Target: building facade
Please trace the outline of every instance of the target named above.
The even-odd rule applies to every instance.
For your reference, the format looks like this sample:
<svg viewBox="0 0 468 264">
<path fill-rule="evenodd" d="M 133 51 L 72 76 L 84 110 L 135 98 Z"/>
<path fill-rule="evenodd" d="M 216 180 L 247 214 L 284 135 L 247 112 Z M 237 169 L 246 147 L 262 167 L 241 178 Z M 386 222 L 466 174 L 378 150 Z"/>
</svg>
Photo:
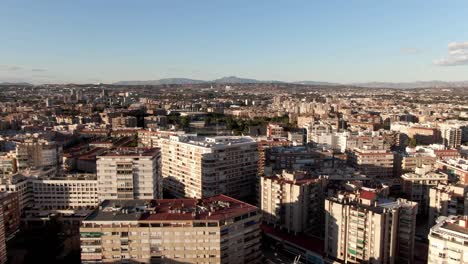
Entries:
<svg viewBox="0 0 468 264">
<path fill-rule="evenodd" d="M 378 199 L 376 193 L 368 191 L 361 191 L 359 195 L 340 194 L 336 197 L 330 197 L 325 200 L 325 254 L 328 259 L 342 263 L 412 263 L 414 255 L 414 242 L 417 207 L 416 203 L 401 199 L 395 201 L 383 200 Z"/>
<path fill-rule="evenodd" d="M 429 245 L 428 264 L 457 264 L 468 263 L 468 215 L 460 216 L 453 215 L 448 217 L 441 217 L 436 225 L 431 228 L 428 238 L 429 240 Z"/>
<path fill-rule="evenodd" d="M 394 173 L 394 154 L 388 150 L 372 149 L 357 149 L 357 148 L 349 152 L 348 159 L 348 163 L 355 168 L 358 169 L 368 176 L 374 178 L 389 178 L 393 177 Z"/>
<path fill-rule="evenodd" d="M 140 148 L 123 148 L 108 152 L 97 157 L 97 166 L 98 194 L 100 201 L 107 199 L 153 199 L 162 197 L 161 162 L 160 150 L 157 148 L 150 148 L 146 149 Z"/>
<path fill-rule="evenodd" d="M 468 186 L 466 185 L 444 184 L 440 184 L 431 188 L 429 191 L 430 204 L 429 205 L 429 226 L 435 224 L 437 218 L 441 216 L 458 215 L 468 215 Z"/>
<path fill-rule="evenodd" d="M 255 207 L 223 195 L 202 199 L 121 200 L 105 200 L 98 209 L 83 220 L 80 228 L 81 242 L 81 263 L 128 263 L 129 261 L 143 263 L 261 263 L 260 238 L 260 211 Z"/>
<path fill-rule="evenodd" d="M 187 197 L 200 198 L 223 194 L 240 199 L 254 199 L 255 195 L 255 187 L 258 176 L 258 145 L 256 141 L 249 137 L 207 137 L 181 136 L 172 136 L 168 139 L 162 140 L 162 173 L 164 180 L 164 188 L 172 195 L 179 198 Z"/>
<path fill-rule="evenodd" d="M 322 218 L 323 204 L 323 195 L 322 191 L 324 178 L 313 178 L 302 172 L 289 173 L 285 171 L 281 174 L 269 177 L 265 176 L 261 176 L 260 184 L 261 192 L 261 207 L 263 215 L 263 221 L 292 233 L 313 232 L 317 234 L 320 233 L 319 227 L 323 224 Z"/>
</svg>

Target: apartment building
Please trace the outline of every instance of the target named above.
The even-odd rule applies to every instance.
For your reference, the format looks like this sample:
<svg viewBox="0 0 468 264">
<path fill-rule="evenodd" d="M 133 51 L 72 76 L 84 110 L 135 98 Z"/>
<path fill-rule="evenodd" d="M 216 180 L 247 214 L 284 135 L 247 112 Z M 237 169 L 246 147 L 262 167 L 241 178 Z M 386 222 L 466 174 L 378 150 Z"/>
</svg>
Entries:
<svg viewBox="0 0 468 264">
<path fill-rule="evenodd" d="M 100 201 L 107 199 L 153 199 L 162 197 L 161 164 L 161 156 L 159 148 L 122 148 L 110 151 L 97 157 L 97 166 L 98 194 Z"/>
<path fill-rule="evenodd" d="M 468 216 L 466 215 L 460 216 L 453 215 L 446 217 L 440 217 L 437 224 L 431 228 L 428 238 L 429 240 L 429 245 L 428 264 L 447 264 L 468 263 Z"/>
<path fill-rule="evenodd" d="M 284 127 L 279 124 L 273 123 L 269 123 L 267 126 L 267 137 L 272 138 L 282 138 L 287 137 L 287 131 L 285 131 Z"/>
<path fill-rule="evenodd" d="M 120 117 L 115 117 L 111 119 L 112 128 L 116 128 L 131 127 L 129 128 L 137 127 L 138 121 L 136 117 L 134 116 L 118 116 Z"/>
<path fill-rule="evenodd" d="M 17 170 L 22 171 L 31 168 L 38 167 L 57 166 L 61 164 L 63 155 L 62 151 L 62 147 L 54 141 L 50 141 L 46 139 L 40 138 L 33 137 L 25 139 L 22 143 L 17 144 L 16 148 L 16 152 Z"/>
<path fill-rule="evenodd" d="M 407 199 L 414 202 L 418 202 L 418 215 L 428 215 L 429 211 L 429 203 L 430 205 L 429 192 L 430 188 L 436 186 L 440 184 L 447 184 L 449 179 L 447 174 L 433 171 L 431 166 L 417 167 L 414 173 L 406 173 L 401 176 L 402 191 Z"/>
<path fill-rule="evenodd" d="M 417 204 L 403 199 L 392 200 L 380 198 L 373 191 L 362 190 L 356 194 L 352 193 L 341 193 L 334 197 L 326 198 L 325 203 L 325 256 L 331 261 L 337 261 L 341 263 L 412 263 L 414 254 L 414 239 L 416 220 Z"/>
<path fill-rule="evenodd" d="M 15 152 L 7 152 L 0 156 L 0 178 L 4 178 L 14 174 L 17 172 L 17 165 L 16 156 Z"/>
<path fill-rule="evenodd" d="M 21 212 L 27 209 L 32 208 L 43 210 L 62 210 L 69 209 L 73 210 L 78 209 L 94 208 L 98 203 L 98 182 L 95 175 L 91 174 L 79 174 L 67 175 L 60 177 L 45 177 L 26 176 L 18 174 L 7 180 L 0 181 L 0 192 L 7 192 L 17 194 L 18 204 Z"/>
<path fill-rule="evenodd" d="M 0 264 L 3 264 L 7 263 L 7 256 L 6 239 L 5 234 L 4 223 L 3 210 L 1 206 L 0 208 Z"/>
<path fill-rule="evenodd" d="M 305 232 L 320 233 L 319 227 L 322 225 L 323 197 L 322 189 L 325 182 L 324 178 L 313 177 L 305 172 L 299 171 L 290 172 L 285 171 L 274 176 L 261 176 L 260 180 L 261 198 L 260 204 L 263 215 L 263 221 L 292 233 L 301 233 Z"/>
<path fill-rule="evenodd" d="M 179 198 L 188 197 L 200 198 L 223 194 L 239 199 L 247 199 L 255 197 L 255 187 L 258 176 L 258 145 L 256 141 L 250 137 L 219 136 L 215 137 L 199 137 L 187 135 L 173 136 L 161 141 L 162 149 L 162 173 L 164 180 L 164 188 L 172 195 Z"/>
<path fill-rule="evenodd" d="M 23 212 L 25 208 L 32 206 L 34 201 L 33 193 L 31 191 L 29 181 L 27 180 L 28 178 L 22 175 L 16 174 L 9 178 L 0 180 L 0 192 L 12 192 L 17 193 L 20 212 Z"/>
<path fill-rule="evenodd" d="M 160 147 L 160 140 L 164 138 L 168 139 L 171 135 L 181 135 L 185 133 L 186 132 L 180 131 L 172 131 L 156 130 L 146 129 L 144 130 L 140 130 L 137 132 L 138 142 L 140 146 L 144 147 L 148 147 L 152 148 L 156 147 Z"/>
<path fill-rule="evenodd" d="M 437 143 L 439 142 L 441 137 L 441 133 L 439 129 L 431 127 L 414 126 L 409 128 L 408 127 L 407 134 L 410 138 L 414 138 L 418 144 L 423 145 L 427 145 Z"/>
<path fill-rule="evenodd" d="M 200 199 L 123 200 L 104 200 L 97 209 L 83 220 L 80 228 L 81 242 L 81 257 L 82 263 L 126 263 L 130 262 L 147 263 L 261 263 L 260 238 L 260 212 L 256 207 L 223 195 L 219 195 L 210 198 Z"/>
<path fill-rule="evenodd" d="M 338 163 L 340 158 L 335 158 L 333 151 L 324 151 L 318 148 L 313 148 L 305 146 L 295 146 L 293 147 L 275 147 L 267 149 L 266 148 L 264 166 L 271 168 L 272 171 L 280 173 L 283 169 L 290 170 L 305 170 L 316 169 L 324 167 L 333 167 L 334 162 Z"/>
<path fill-rule="evenodd" d="M 368 176 L 374 178 L 389 178 L 393 177 L 394 173 L 394 155 L 391 151 L 387 150 L 377 149 L 362 149 L 356 148 L 348 153 L 348 163 L 355 168 L 361 171 Z"/>
<path fill-rule="evenodd" d="M 397 176 L 402 174 L 411 172 L 415 172 L 416 168 L 421 167 L 425 165 L 434 165 L 437 159 L 435 155 L 432 155 L 428 153 L 422 152 L 412 152 L 408 153 L 396 153 L 394 161 L 395 165 L 395 171 Z"/>
<path fill-rule="evenodd" d="M 462 140 L 463 131 L 461 127 L 460 126 L 456 126 L 449 124 L 442 124 L 440 125 L 442 142 L 445 146 L 453 148 L 459 148 L 461 144 Z"/>
<path fill-rule="evenodd" d="M 387 146 L 385 146 L 384 137 L 377 134 L 374 134 L 375 132 L 371 133 L 364 133 L 352 134 L 347 137 L 345 142 L 346 149 L 351 150 L 355 149 L 356 148 L 360 149 L 367 148 L 383 149 Z"/>
<path fill-rule="evenodd" d="M 19 205 L 18 194 L 14 192 L 0 192 L 0 207 L 3 214 L 3 219 L 4 235 L 6 240 L 11 239 L 19 231 L 20 223 L 20 209 Z"/>
<path fill-rule="evenodd" d="M 439 160 L 435 163 L 437 169 L 441 170 L 454 177 L 457 182 L 464 185 L 468 185 L 468 160 L 466 159 L 461 158 L 457 159 L 453 159 Z"/>
<path fill-rule="evenodd" d="M 440 184 L 429 189 L 429 197 L 430 201 L 429 206 L 429 226 L 431 226 L 435 223 L 437 218 L 441 216 L 458 215 L 468 215 L 468 185 L 452 184 Z"/>
<path fill-rule="evenodd" d="M 76 174 L 74 175 L 67 175 L 66 177 L 40 178 L 28 178 L 30 189 L 32 193 L 34 208 L 49 210 L 74 209 L 90 209 L 96 207 L 98 204 L 98 182 L 95 174 Z"/>
</svg>

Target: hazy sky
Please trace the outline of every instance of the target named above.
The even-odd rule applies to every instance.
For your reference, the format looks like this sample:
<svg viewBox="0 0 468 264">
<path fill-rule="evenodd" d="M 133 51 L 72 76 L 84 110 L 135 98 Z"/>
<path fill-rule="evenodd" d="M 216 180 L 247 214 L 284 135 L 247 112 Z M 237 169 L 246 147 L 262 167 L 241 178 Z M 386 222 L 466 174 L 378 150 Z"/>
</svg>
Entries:
<svg viewBox="0 0 468 264">
<path fill-rule="evenodd" d="M 304 80 L 339 82 L 442 80 L 468 80 L 468 1 L 418 1 L 414 0 L 390 1 L 343 0 L 339 1 L 249 0 L 212 0 L 120 1 L 112 0 L 42 1 L 0 0 L 0 81 L 27 81 L 36 83 L 61 82 L 112 82 L 122 80 L 143 80 L 176 77 L 203 79 L 213 79 L 228 75 L 269 80 L 297 81 Z"/>
</svg>

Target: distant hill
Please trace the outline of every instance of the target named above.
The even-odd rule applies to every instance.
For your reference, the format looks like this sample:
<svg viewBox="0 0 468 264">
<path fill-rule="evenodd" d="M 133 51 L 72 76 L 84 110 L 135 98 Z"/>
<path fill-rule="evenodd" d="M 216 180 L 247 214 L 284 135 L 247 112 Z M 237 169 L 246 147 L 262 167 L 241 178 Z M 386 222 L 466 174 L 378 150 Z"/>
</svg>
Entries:
<svg viewBox="0 0 468 264">
<path fill-rule="evenodd" d="M 10 85 L 25 86 L 32 86 L 34 85 L 26 82 L 0 82 L 0 85 Z"/>
<path fill-rule="evenodd" d="M 264 82 L 255 79 L 241 78 L 234 76 L 226 76 L 228 77 L 224 77 L 217 79 L 216 79 L 211 82 L 218 83 L 259 83 Z"/>
<path fill-rule="evenodd" d="M 462 87 L 468 87 L 468 81 L 453 82 L 435 81 L 400 82 L 376 82 L 354 83 L 346 83 L 348 84 L 339 83 L 311 81 L 285 82 L 270 80 L 261 80 L 237 77 L 235 76 L 227 76 L 213 80 L 200 80 L 184 78 L 167 78 L 163 79 L 142 81 L 138 80 L 134 81 L 120 81 L 112 84 L 117 85 L 153 85 L 176 84 L 182 85 L 185 84 L 200 84 L 204 83 L 233 84 L 264 83 L 286 83 L 306 85 L 334 86 L 345 85 L 370 88 L 393 88 L 400 89 L 423 88 L 439 88 Z"/>
<path fill-rule="evenodd" d="M 206 81 L 192 79 L 184 78 L 166 78 L 157 80 L 137 81 L 120 81 L 112 84 L 117 85 L 154 85 L 175 84 L 194 84 L 203 83 Z"/>
<path fill-rule="evenodd" d="M 462 87 L 468 87 L 468 81 L 453 82 L 435 81 L 419 81 L 415 82 L 402 82 L 398 83 L 388 82 L 374 82 L 360 83 L 356 83 L 348 84 L 359 87 L 378 88 L 395 88 L 400 89 L 423 88 L 439 88 Z"/>
<path fill-rule="evenodd" d="M 342 85 L 344 84 L 336 83 L 326 82 L 310 81 L 297 81 L 299 82 L 294 82 L 294 84 L 309 85 L 326 85 L 333 86 Z"/>
<path fill-rule="evenodd" d="M 140 80 L 130 81 L 120 81 L 112 84 L 115 85 L 152 85 L 175 84 L 190 84 L 211 83 L 218 83 L 222 84 L 227 83 L 225 84 L 232 83 L 240 83 L 244 84 L 249 83 L 260 83 L 279 82 L 277 81 L 262 81 L 254 79 L 241 78 L 234 76 L 223 77 L 218 79 L 212 80 L 199 80 L 184 78 L 168 78 L 156 80 L 138 81 Z"/>
</svg>

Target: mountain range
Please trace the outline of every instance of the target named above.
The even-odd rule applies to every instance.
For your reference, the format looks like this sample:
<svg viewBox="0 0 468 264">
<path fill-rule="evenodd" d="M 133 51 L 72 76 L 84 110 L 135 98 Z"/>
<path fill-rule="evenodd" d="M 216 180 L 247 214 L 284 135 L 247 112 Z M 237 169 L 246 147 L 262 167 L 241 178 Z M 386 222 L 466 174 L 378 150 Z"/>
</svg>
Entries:
<svg viewBox="0 0 468 264">
<path fill-rule="evenodd" d="M 261 80 L 246 78 L 242 78 L 234 76 L 229 76 L 211 80 L 202 80 L 186 78 L 166 78 L 154 80 L 145 80 L 123 81 L 112 83 L 114 85 L 166 85 L 173 84 L 177 85 L 200 84 L 208 84 L 212 83 L 221 84 L 237 84 L 260 83 L 279 83 L 305 85 L 328 86 L 349 86 L 371 88 L 391 88 L 400 89 L 423 88 L 468 88 L 468 81 L 459 81 L 455 82 L 439 81 L 436 80 L 432 81 L 399 82 L 373 82 L 351 83 L 340 83 L 311 81 L 304 81 L 290 82 L 271 80 Z M 10 85 L 27 86 L 32 86 L 33 84 L 25 82 L 0 82 L 0 86 Z"/>
<path fill-rule="evenodd" d="M 33 86 L 33 84 L 25 82 L 0 82 L 0 86 L 11 85 L 26 86 Z"/>
<path fill-rule="evenodd" d="M 156 80 L 138 81 L 120 81 L 112 84 L 115 85 L 151 85 L 174 84 L 200 84 L 204 83 L 233 84 L 262 83 L 286 83 L 306 85 L 336 86 L 344 85 L 349 86 L 372 88 L 396 88 L 400 89 L 421 88 L 439 88 L 462 87 L 468 87 L 468 81 L 451 82 L 439 81 L 427 81 L 405 82 L 376 82 L 354 83 L 337 83 L 327 82 L 309 81 L 287 82 L 271 80 L 261 80 L 245 78 L 241 78 L 234 76 L 228 76 L 217 79 L 205 81 L 206 80 L 200 80 L 184 78 L 168 78 Z"/>
</svg>

